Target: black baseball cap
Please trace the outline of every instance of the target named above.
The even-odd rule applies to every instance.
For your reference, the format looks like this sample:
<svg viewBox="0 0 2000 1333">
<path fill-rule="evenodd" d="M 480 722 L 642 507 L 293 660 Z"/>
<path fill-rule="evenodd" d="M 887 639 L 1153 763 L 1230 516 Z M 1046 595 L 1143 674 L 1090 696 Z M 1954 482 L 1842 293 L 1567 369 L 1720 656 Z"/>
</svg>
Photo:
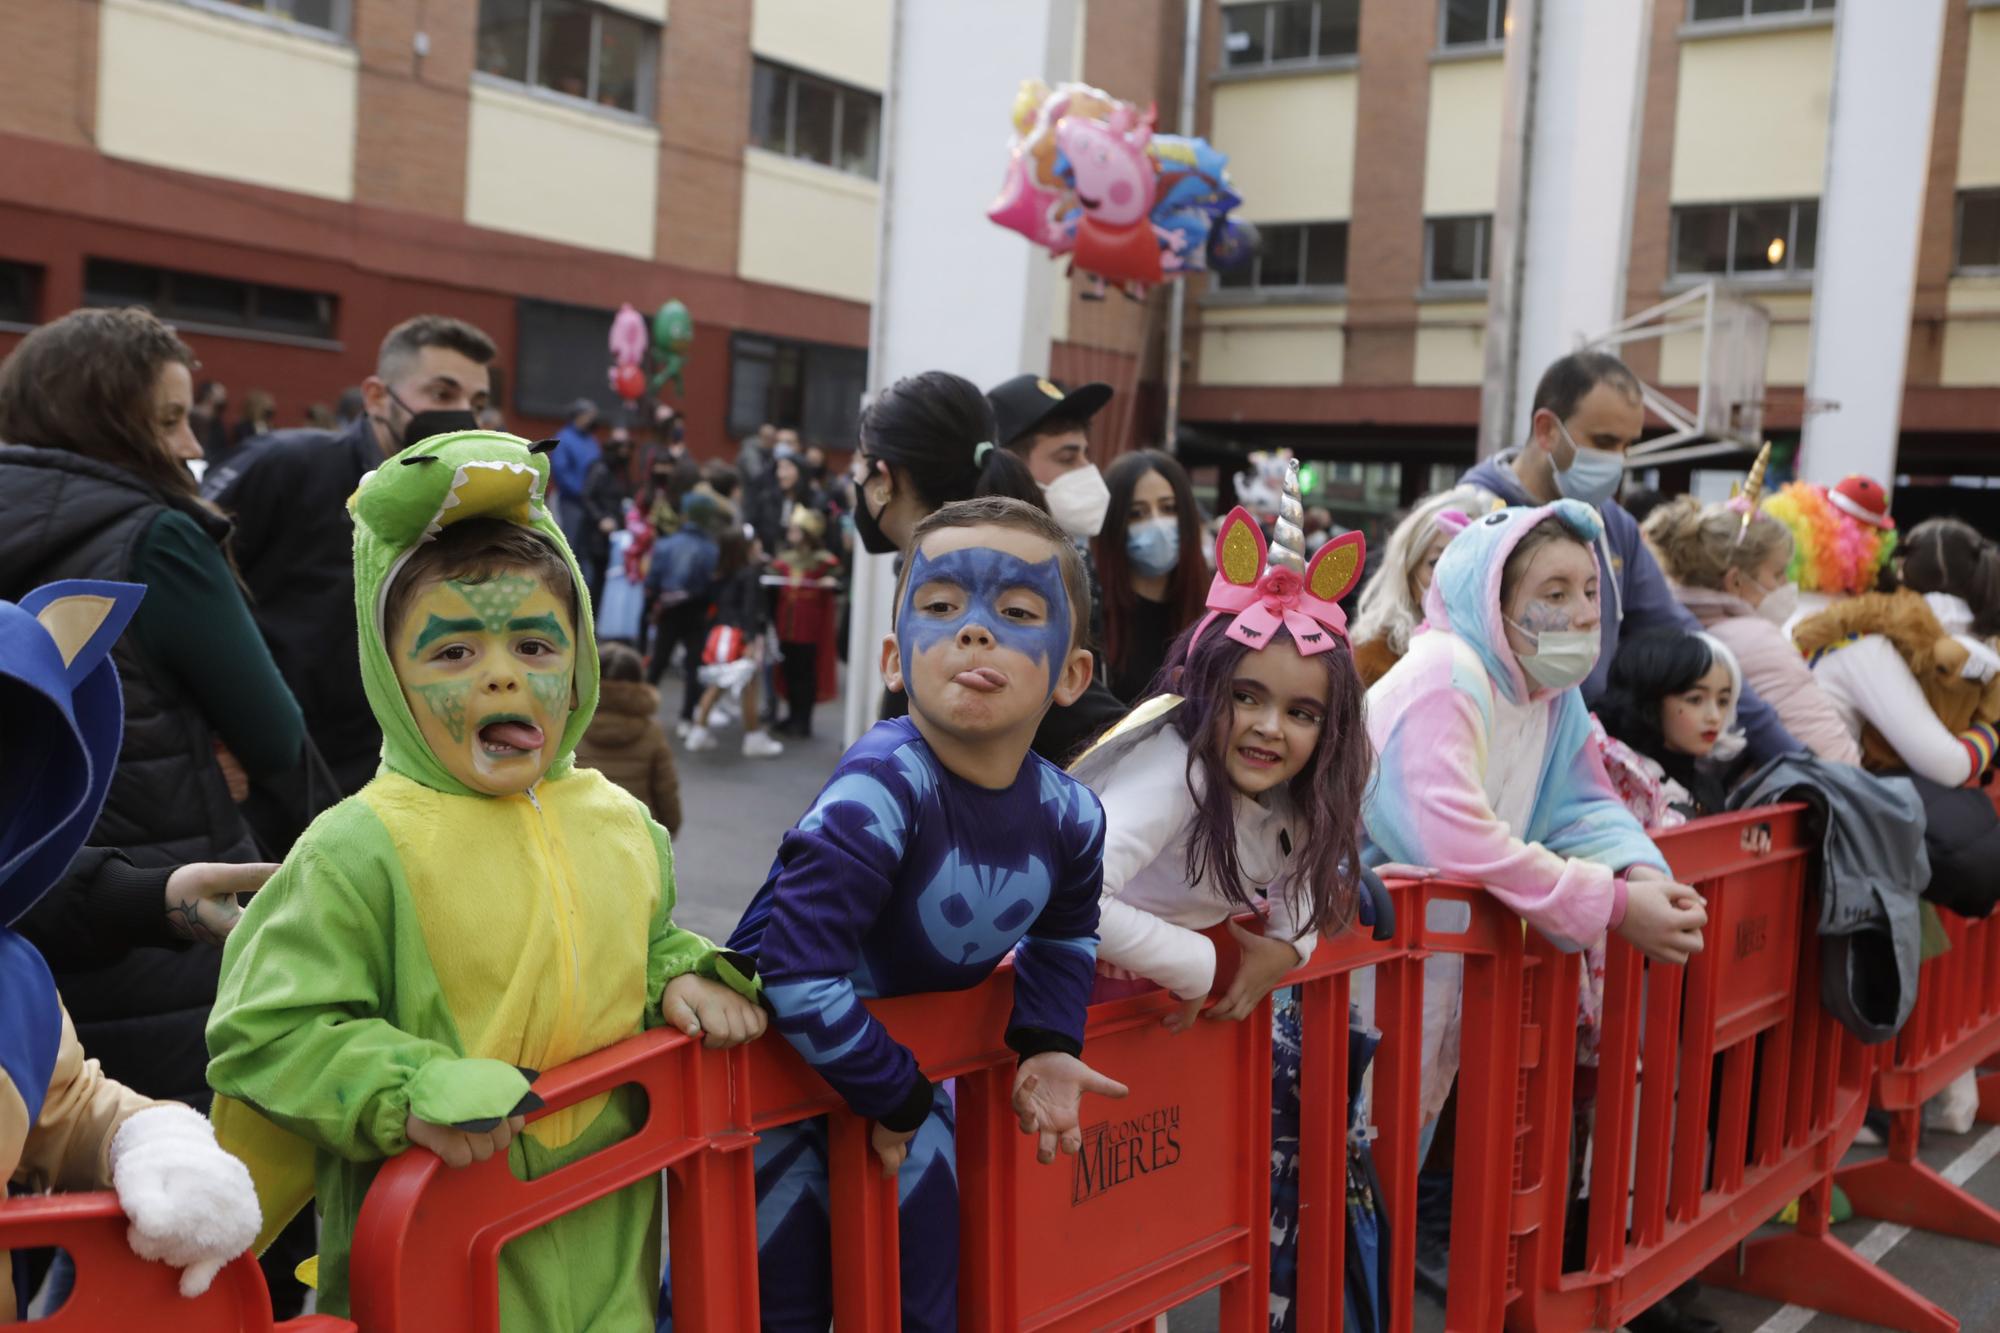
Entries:
<svg viewBox="0 0 2000 1333">
<path fill-rule="evenodd" d="M 1112 386 L 1099 382 L 1085 384 L 1068 392 L 1049 378 L 1023 373 L 994 387 L 986 394 L 997 418 L 997 445 L 1010 445 L 1026 436 L 1050 416 L 1086 422 L 1106 405 L 1113 395 Z"/>
</svg>

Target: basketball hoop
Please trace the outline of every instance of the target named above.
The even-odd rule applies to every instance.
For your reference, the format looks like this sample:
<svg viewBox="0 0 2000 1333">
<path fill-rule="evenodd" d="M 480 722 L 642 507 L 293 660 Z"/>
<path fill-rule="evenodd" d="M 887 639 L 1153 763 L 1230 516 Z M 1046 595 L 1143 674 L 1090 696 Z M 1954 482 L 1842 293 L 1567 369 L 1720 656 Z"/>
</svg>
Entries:
<svg viewBox="0 0 2000 1333">
<path fill-rule="evenodd" d="M 1698 332 L 1702 335 L 1701 372 L 1695 411 L 1690 412 L 1656 386 L 1641 382 L 1641 396 L 1647 409 L 1671 428 L 1667 434 L 1633 446 L 1626 454 L 1630 463 L 1648 466 L 1757 449 L 1763 441 L 1766 357 L 1771 316 L 1763 306 L 1726 291 L 1711 280 L 1625 319 L 1600 335 L 1585 341 L 1584 346 L 1615 350 L 1627 344 L 1674 334 Z M 1819 410 L 1835 410 L 1838 404 L 1829 404 Z"/>
</svg>

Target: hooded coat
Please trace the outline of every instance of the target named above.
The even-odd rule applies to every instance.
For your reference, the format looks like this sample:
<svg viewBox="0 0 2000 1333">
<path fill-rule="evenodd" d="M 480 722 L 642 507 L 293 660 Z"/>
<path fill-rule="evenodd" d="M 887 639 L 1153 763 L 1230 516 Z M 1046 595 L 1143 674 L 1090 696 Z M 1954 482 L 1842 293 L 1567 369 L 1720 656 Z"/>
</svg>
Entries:
<svg viewBox="0 0 2000 1333">
<path fill-rule="evenodd" d="M 427 440 L 365 478 L 354 498 L 356 610 L 364 686 L 384 734 L 383 771 L 360 792 L 318 818 L 256 899 L 225 947 L 221 987 L 208 1030 L 211 1085 L 310 1145 L 322 1223 L 318 1309 L 347 1313 L 349 1247 L 364 1195 L 382 1160 L 407 1149 L 406 1116 L 448 1126 L 492 1121 L 524 1110 L 532 1075 L 658 1025 L 666 982 L 692 970 L 753 992 L 755 985 L 706 940 L 673 925 L 674 882 L 669 837 L 634 797 L 570 758 L 598 705 L 598 658 L 577 563 L 545 507 L 547 460 L 514 436 L 464 431 Z M 562 553 L 576 589 L 575 703 L 551 764 L 535 787 L 518 796 L 488 797 L 461 786 L 427 746 L 389 660 L 384 604 L 397 571 L 416 547 L 448 523 L 493 516 L 529 527 Z M 608 1330 L 649 1326 L 657 1300 L 660 1190 L 656 1176 L 510 1242 L 499 1258 L 502 1328 Z M 516 1175 L 536 1179 L 624 1136 L 643 1119 L 642 1099 L 627 1087 L 535 1121 L 508 1151 Z M 297 1146 L 236 1104 L 219 1103 L 217 1125 L 252 1166 L 265 1202 L 267 1238 L 300 1206 Z"/>
<path fill-rule="evenodd" d="M 1858 765 L 1861 761 L 1860 749 L 1833 702 L 1820 687 L 1806 661 L 1780 627 L 1758 615 L 1744 600 L 1721 590 L 1673 584 L 1675 596 L 1706 630 L 1730 649 L 1740 665 L 1746 684 L 1777 712 L 1786 729 L 1815 755 L 1832 762 Z"/>
<path fill-rule="evenodd" d="M 1445 550 L 1426 599 L 1427 631 L 1412 638 L 1409 652 L 1368 693 L 1366 713 L 1379 771 L 1363 802 L 1364 860 L 1371 867 L 1392 863 L 1434 868 L 1446 876 L 1473 880 L 1566 950 L 1582 950 L 1622 919 L 1624 903 L 1615 877 L 1636 864 L 1666 870 L 1666 862 L 1610 786 L 1591 736 L 1590 717 L 1578 688 L 1554 690 L 1532 686 L 1507 642 L 1499 592 L 1506 561 L 1523 537 L 1540 522 L 1561 522 L 1581 541 L 1594 544 L 1602 528 L 1591 508 L 1567 499 L 1539 509 L 1501 509 L 1466 528 Z M 1423 1101 L 1427 1118 L 1440 1111 L 1457 1067 L 1458 957 L 1434 958 L 1426 967 Z"/>
<path fill-rule="evenodd" d="M 1632 515 L 1613 499 L 1591 512 L 1599 526 L 1593 541 L 1604 591 L 1598 664 L 1581 688 L 1584 701 L 1593 702 L 1602 694 L 1626 623 L 1636 631 L 1658 627 L 1699 631 L 1703 626 L 1679 604 Z M 1753 687 L 1744 693 L 1739 708 L 1751 755 L 1759 762 L 1803 748 Z M 1512 506 L 1532 504 L 1511 465 L 1518 450 L 1485 459 L 1466 474 L 1462 482 L 1488 490 Z"/>
</svg>

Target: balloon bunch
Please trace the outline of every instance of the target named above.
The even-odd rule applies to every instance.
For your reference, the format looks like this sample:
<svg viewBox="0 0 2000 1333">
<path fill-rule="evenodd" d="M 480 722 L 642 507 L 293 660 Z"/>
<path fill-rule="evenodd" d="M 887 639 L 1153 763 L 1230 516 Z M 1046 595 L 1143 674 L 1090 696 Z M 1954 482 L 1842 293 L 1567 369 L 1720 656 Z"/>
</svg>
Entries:
<svg viewBox="0 0 2000 1333">
<path fill-rule="evenodd" d="M 1204 139 L 1153 133 L 1154 115 L 1087 85 L 1068 83 L 1052 89 L 1039 80 L 1024 81 L 1013 106 L 1014 133 L 1006 179 L 987 216 L 1059 256 L 1069 255 L 1074 269 L 1123 284 L 1131 295 L 1188 271 L 1232 268 L 1248 261 L 1257 246 L 1254 226 L 1228 216 L 1241 201 L 1228 180 L 1227 158 Z"/>
<path fill-rule="evenodd" d="M 608 373 L 609 386 L 630 407 L 650 390 L 659 393 L 671 381 L 676 395 L 685 395 L 683 374 L 694 331 L 690 312 L 680 300 L 669 300 L 661 305 L 649 322 L 631 303 L 622 304 L 612 322 L 609 339 L 613 362 Z"/>
</svg>

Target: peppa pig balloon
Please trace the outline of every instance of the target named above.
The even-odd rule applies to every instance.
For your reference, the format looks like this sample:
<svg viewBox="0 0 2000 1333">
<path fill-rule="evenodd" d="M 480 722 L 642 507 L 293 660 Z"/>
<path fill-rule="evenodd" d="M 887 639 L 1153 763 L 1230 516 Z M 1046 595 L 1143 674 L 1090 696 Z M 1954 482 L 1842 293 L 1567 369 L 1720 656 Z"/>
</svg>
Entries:
<svg viewBox="0 0 2000 1333">
<path fill-rule="evenodd" d="M 647 333 L 644 317 L 629 303 L 623 303 L 614 317 L 609 336 L 609 347 L 612 353 L 614 365 L 618 367 L 639 366 L 644 358 L 647 342 Z"/>
<path fill-rule="evenodd" d="M 1166 248 L 1173 268 L 1179 268 L 1177 248 L 1185 242 L 1178 234 L 1155 227 L 1150 218 L 1156 195 L 1156 171 L 1146 149 L 1151 136 L 1151 116 L 1137 117 L 1129 106 L 1120 104 L 1104 122 L 1067 117 L 1057 127 L 1057 141 L 1077 205 L 1067 220 L 1073 236 L 1073 266 L 1107 279 L 1144 286 L 1160 282 L 1168 269 L 1161 252 Z"/>
</svg>

